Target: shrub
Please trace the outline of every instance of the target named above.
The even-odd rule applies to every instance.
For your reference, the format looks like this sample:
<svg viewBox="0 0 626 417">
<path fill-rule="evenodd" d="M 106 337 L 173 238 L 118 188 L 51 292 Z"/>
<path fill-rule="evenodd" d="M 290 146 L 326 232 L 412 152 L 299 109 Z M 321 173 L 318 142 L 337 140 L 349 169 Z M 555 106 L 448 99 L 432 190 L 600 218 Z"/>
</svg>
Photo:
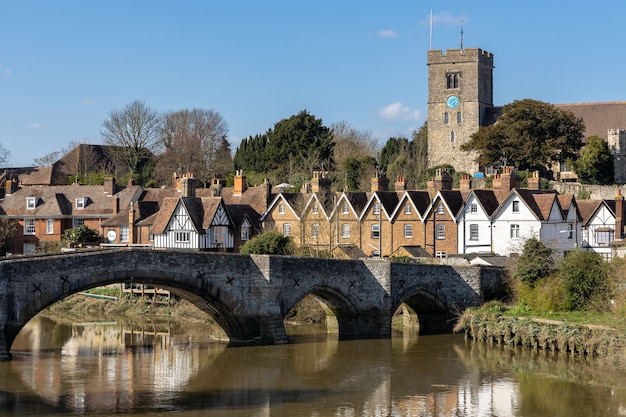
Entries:
<svg viewBox="0 0 626 417">
<path fill-rule="evenodd" d="M 609 309 L 612 290 L 610 283 L 610 271 L 609 264 L 605 262 L 599 253 L 577 250 L 571 252 L 566 256 L 561 264 L 559 275 L 564 281 L 568 293 L 569 305 L 569 310 L 590 310 L 605 311 Z"/>
<path fill-rule="evenodd" d="M 91 229 L 84 225 L 82 225 L 70 229 L 66 229 L 63 234 L 62 240 L 65 246 L 68 246 L 73 244 L 88 243 L 95 242 L 99 241 L 99 236 L 96 231 Z"/>
<path fill-rule="evenodd" d="M 280 233 L 275 231 L 266 231 L 245 243 L 240 249 L 240 253 L 245 254 L 267 254 L 288 255 L 294 252 L 291 238 L 284 236 Z"/>
<path fill-rule="evenodd" d="M 537 281 L 550 275 L 554 269 L 554 262 L 552 256 L 552 250 L 546 247 L 544 243 L 535 238 L 531 238 L 525 241 L 522 254 L 519 258 L 517 264 L 517 268 L 515 276 L 519 278 L 526 285 L 533 287 Z"/>
</svg>

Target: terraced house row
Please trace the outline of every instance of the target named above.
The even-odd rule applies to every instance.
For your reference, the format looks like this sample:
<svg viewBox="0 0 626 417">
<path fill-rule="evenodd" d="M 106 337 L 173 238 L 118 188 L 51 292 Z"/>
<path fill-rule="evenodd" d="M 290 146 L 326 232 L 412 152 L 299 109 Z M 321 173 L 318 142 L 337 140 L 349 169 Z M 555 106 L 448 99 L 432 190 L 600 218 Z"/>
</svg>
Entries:
<svg viewBox="0 0 626 417">
<path fill-rule="evenodd" d="M 385 173 L 377 173 L 371 180 L 371 192 L 333 192 L 328 178 L 321 172 L 315 172 L 311 181 L 298 192 L 290 193 L 266 183 L 250 188 L 242 172 L 235 174 L 233 187 L 227 187 L 223 179 L 215 177 L 209 188 L 197 188 L 193 174 L 174 175 L 172 188 L 147 189 L 131 183 L 121 187 L 108 177 L 102 186 L 36 184 L 7 178 L 0 206 L 0 216 L 10 219 L 16 226 L 11 249 L 14 253 L 33 253 L 48 242 L 59 242 L 64 230 L 83 224 L 99 232 L 102 241 L 93 243 L 114 246 L 141 245 L 158 249 L 184 249 L 238 251 L 241 245 L 264 230 L 276 230 L 292 238 L 296 245 L 338 257 L 391 256 L 432 257 L 442 258 L 458 254 L 492 253 L 506 256 L 520 252 L 526 238 L 537 237 L 561 256 L 577 247 L 598 252 L 608 259 L 613 256 L 615 244 L 621 242 L 624 230 L 623 196 L 618 192 L 613 200 L 578 200 L 573 196 L 539 189 L 538 174 L 528 179 L 528 188 L 520 189 L 520 178 L 511 167 L 505 167 L 502 173 L 496 175 L 491 189 L 472 189 L 470 176 L 462 177 L 459 189 L 452 189 L 452 178 L 442 170 L 429 182 L 427 190 L 406 190 L 403 179 L 398 177 L 391 191 Z"/>
</svg>

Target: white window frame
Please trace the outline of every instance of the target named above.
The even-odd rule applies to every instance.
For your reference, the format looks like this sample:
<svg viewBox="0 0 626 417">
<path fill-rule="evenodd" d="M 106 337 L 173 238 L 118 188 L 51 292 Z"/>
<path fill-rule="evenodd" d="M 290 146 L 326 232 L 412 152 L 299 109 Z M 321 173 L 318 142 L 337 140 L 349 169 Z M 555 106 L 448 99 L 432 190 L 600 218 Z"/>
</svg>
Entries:
<svg viewBox="0 0 626 417">
<path fill-rule="evenodd" d="M 371 238 L 374 239 L 380 239 L 380 225 L 376 223 L 371 225 Z"/>
<path fill-rule="evenodd" d="M 319 214 L 318 204 L 316 202 L 313 206 L 312 210 L 312 214 Z"/>
<path fill-rule="evenodd" d="M 174 231 L 175 242 L 178 243 L 189 243 L 190 241 L 190 232 L 184 230 Z M 121 229 L 120 232 L 120 240 L 122 235 L 121 234 Z"/>
<path fill-rule="evenodd" d="M 130 235 L 129 226 L 120 226 L 120 242 L 124 243 L 128 243 Z"/>
<path fill-rule="evenodd" d="M 447 256 L 447 252 L 445 251 L 436 251 L 435 256 L 435 257 L 440 259 L 448 257 Z"/>
<path fill-rule="evenodd" d="M 311 237 L 315 239 L 319 238 L 320 236 L 320 227 L 319 223 L 313 223 L 311 226 Z"/>
<path fill-rule="evenodd" d="M 517 200 L 513 200 L 512 205 L 512 212 L 515 213 L 519 213 L 520 211 L 519 204 L 521 203 Z"/>
<path fill-rule="evenodd" d="M 520 237 L 520 225 L 518 224 L 511 224 L 510 227 L 510 238 L 513 239 L 519 239 Z"/>
<path fill-rule="evenodd" d="M 285 207 L 283 203 L 280 203 L 278 206 L 278 214 L 285 214 Z"/>
<path fill-rule="evenodd" d="M 26 200 L 26 208 L 29 210 L 33 210 L 36 208 L 37 202 L 37 197 L 27 197 Z"/>
<path fill-rule="evenodd" d="M 436 227 L 436 239 L 439 240 L 444 240 L 445 238 L 445 225 L 441 224 L 437 224 Z"/>
<path fill-rule="evenodd" d="M 73 218 L 72 219 L 72 227 L 76 227 L 83 226 L 84 224 L 84 220 L 86 219 L 79 217 L 75 217 Z"/>
<path fill-rule="evenodd" d="M 350 225 L 346 223 L 344 223 L 343 225 L 342 223 L 341 234 L 341 238 L 350 238 Z"/>
<path fill-rule="evenodd" d="M 379 203 L 375 203 L 373 207 L 373 214 L 375 215 L 379 215 L 380 213 L 380 205 Z"/>
<path fill-rule="evenodd" d="M 24 227 L 23 234 L 26 235 L 35 235 L 36 233 L 36 220 L 31 218 L 32 219 L 24 219 Z"/>
<path fill-rule="evenodd" d="M 477 203 L 471 203 L 470 208 L 470 213 L 474 214 L 478 212 L 478 208 Z"/>
<path fill-rule="evenodd" d="M 241 227 L 241 239 L 242 241 L 246 241 L 250 239 L 250 227 L 246 227 L 245 226 Z"/>
<path fill-rule="evenodd" d="M 347 203 L 344 203 L 343 206 L 342 210 L 342 214 L 348 214 L 349 212 L 349 208 Z"/>
<path fill-rule="evenodd" d="M 441 215 L 445 214 L 445 208 L 443 203 L 439 203 L 437 207 L 437 212 L 435 212 L 439 215 Z"/>
<path fill-rule="evenodd" d="M 54 234 L 54 220 L 52 219 L 47 219 L 46 222 L 46 233 L 49 234 Z"/>
<path fill-rule="evenodd" d="M 75 205 L 76 209 L 84 209 L 86 205 L 86 198 L 82 197 L 79 197 L 75 199 Z"/>
<path fill-rule="evenodd" d="M 411 224 L 405 224 L 404 227 L 404 238 L 412 238 L 413 236 L 413 229 Z"/>
<path fill-rule="evenodd" d="M 474 241 L 478 241 L 479 239 L 479 228 L 478 224 L 470 224 L 469 231 L 469 240 Z"/>
<path fill-rule="evenodd" d="M 291 226 L 289 223 L 285 223 L 284 225 L 283 223 L 283 235 L 287 237 L 291 236 Z"/>
<path fill-rule="evenodd" d="M 410 204 L 406 204 L 404 209 L 404 213 L 407 215 L 410 215 L 411 213 L 411 206 Z"/>
</svg>

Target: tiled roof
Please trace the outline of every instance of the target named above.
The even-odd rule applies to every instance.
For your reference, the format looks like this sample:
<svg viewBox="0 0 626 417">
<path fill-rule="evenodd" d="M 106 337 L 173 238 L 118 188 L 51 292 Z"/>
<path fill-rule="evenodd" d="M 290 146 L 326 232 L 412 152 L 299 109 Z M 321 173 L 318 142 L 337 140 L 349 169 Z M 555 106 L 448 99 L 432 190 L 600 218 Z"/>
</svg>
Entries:
<svg viewBox="0 0 626 417">
<path fill-rule="evenodd" d="M 563 110 L 570 111 L 576 116 L 583 119 L 586 129 L 584 133 L 584 137 L 595 135 L 607 140 L 607 129 L 626 129 L 626 102 L 601 102 L 599 103 L 556 104 L 555 106 Z"/>
<path fill-rule="evenodd" d="M 603 202 L 603 200 L 589 199 L 584 200 L 578 200 L 577 205 L 583 225 L 586 225 L 591 219 L 598 208 Z"/>
<path fill-rule="evenodd" d="M 407 191 L 408 196 L 422 217 L 423 218 L 430 205 L 431 201 L 430 194 L 428 191 L 422 190 L 417 190 L 413 191 Z"/>
</svg>

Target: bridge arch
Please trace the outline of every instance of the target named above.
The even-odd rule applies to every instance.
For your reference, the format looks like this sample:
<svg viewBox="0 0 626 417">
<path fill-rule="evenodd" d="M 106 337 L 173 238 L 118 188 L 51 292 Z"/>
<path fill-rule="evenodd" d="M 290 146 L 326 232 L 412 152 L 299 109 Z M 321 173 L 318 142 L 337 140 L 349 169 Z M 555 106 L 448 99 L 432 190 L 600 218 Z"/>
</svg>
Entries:
<svg viewBox="0 0 626 417">
<path fill-rule="evenodd" d="M 449 332 L 453 328 L 456 317 L 453 311 L 453 307 L 447 306 L 444 301 L 433 295 L 424 288 L 417 288 L 404 294 L 404 298 L 397 300 L 392 310 L 396 312 L 401 309 L 403 316 L 404 329 L 417 329 L 420 334 L 427 334 Z"/>
</svg>

